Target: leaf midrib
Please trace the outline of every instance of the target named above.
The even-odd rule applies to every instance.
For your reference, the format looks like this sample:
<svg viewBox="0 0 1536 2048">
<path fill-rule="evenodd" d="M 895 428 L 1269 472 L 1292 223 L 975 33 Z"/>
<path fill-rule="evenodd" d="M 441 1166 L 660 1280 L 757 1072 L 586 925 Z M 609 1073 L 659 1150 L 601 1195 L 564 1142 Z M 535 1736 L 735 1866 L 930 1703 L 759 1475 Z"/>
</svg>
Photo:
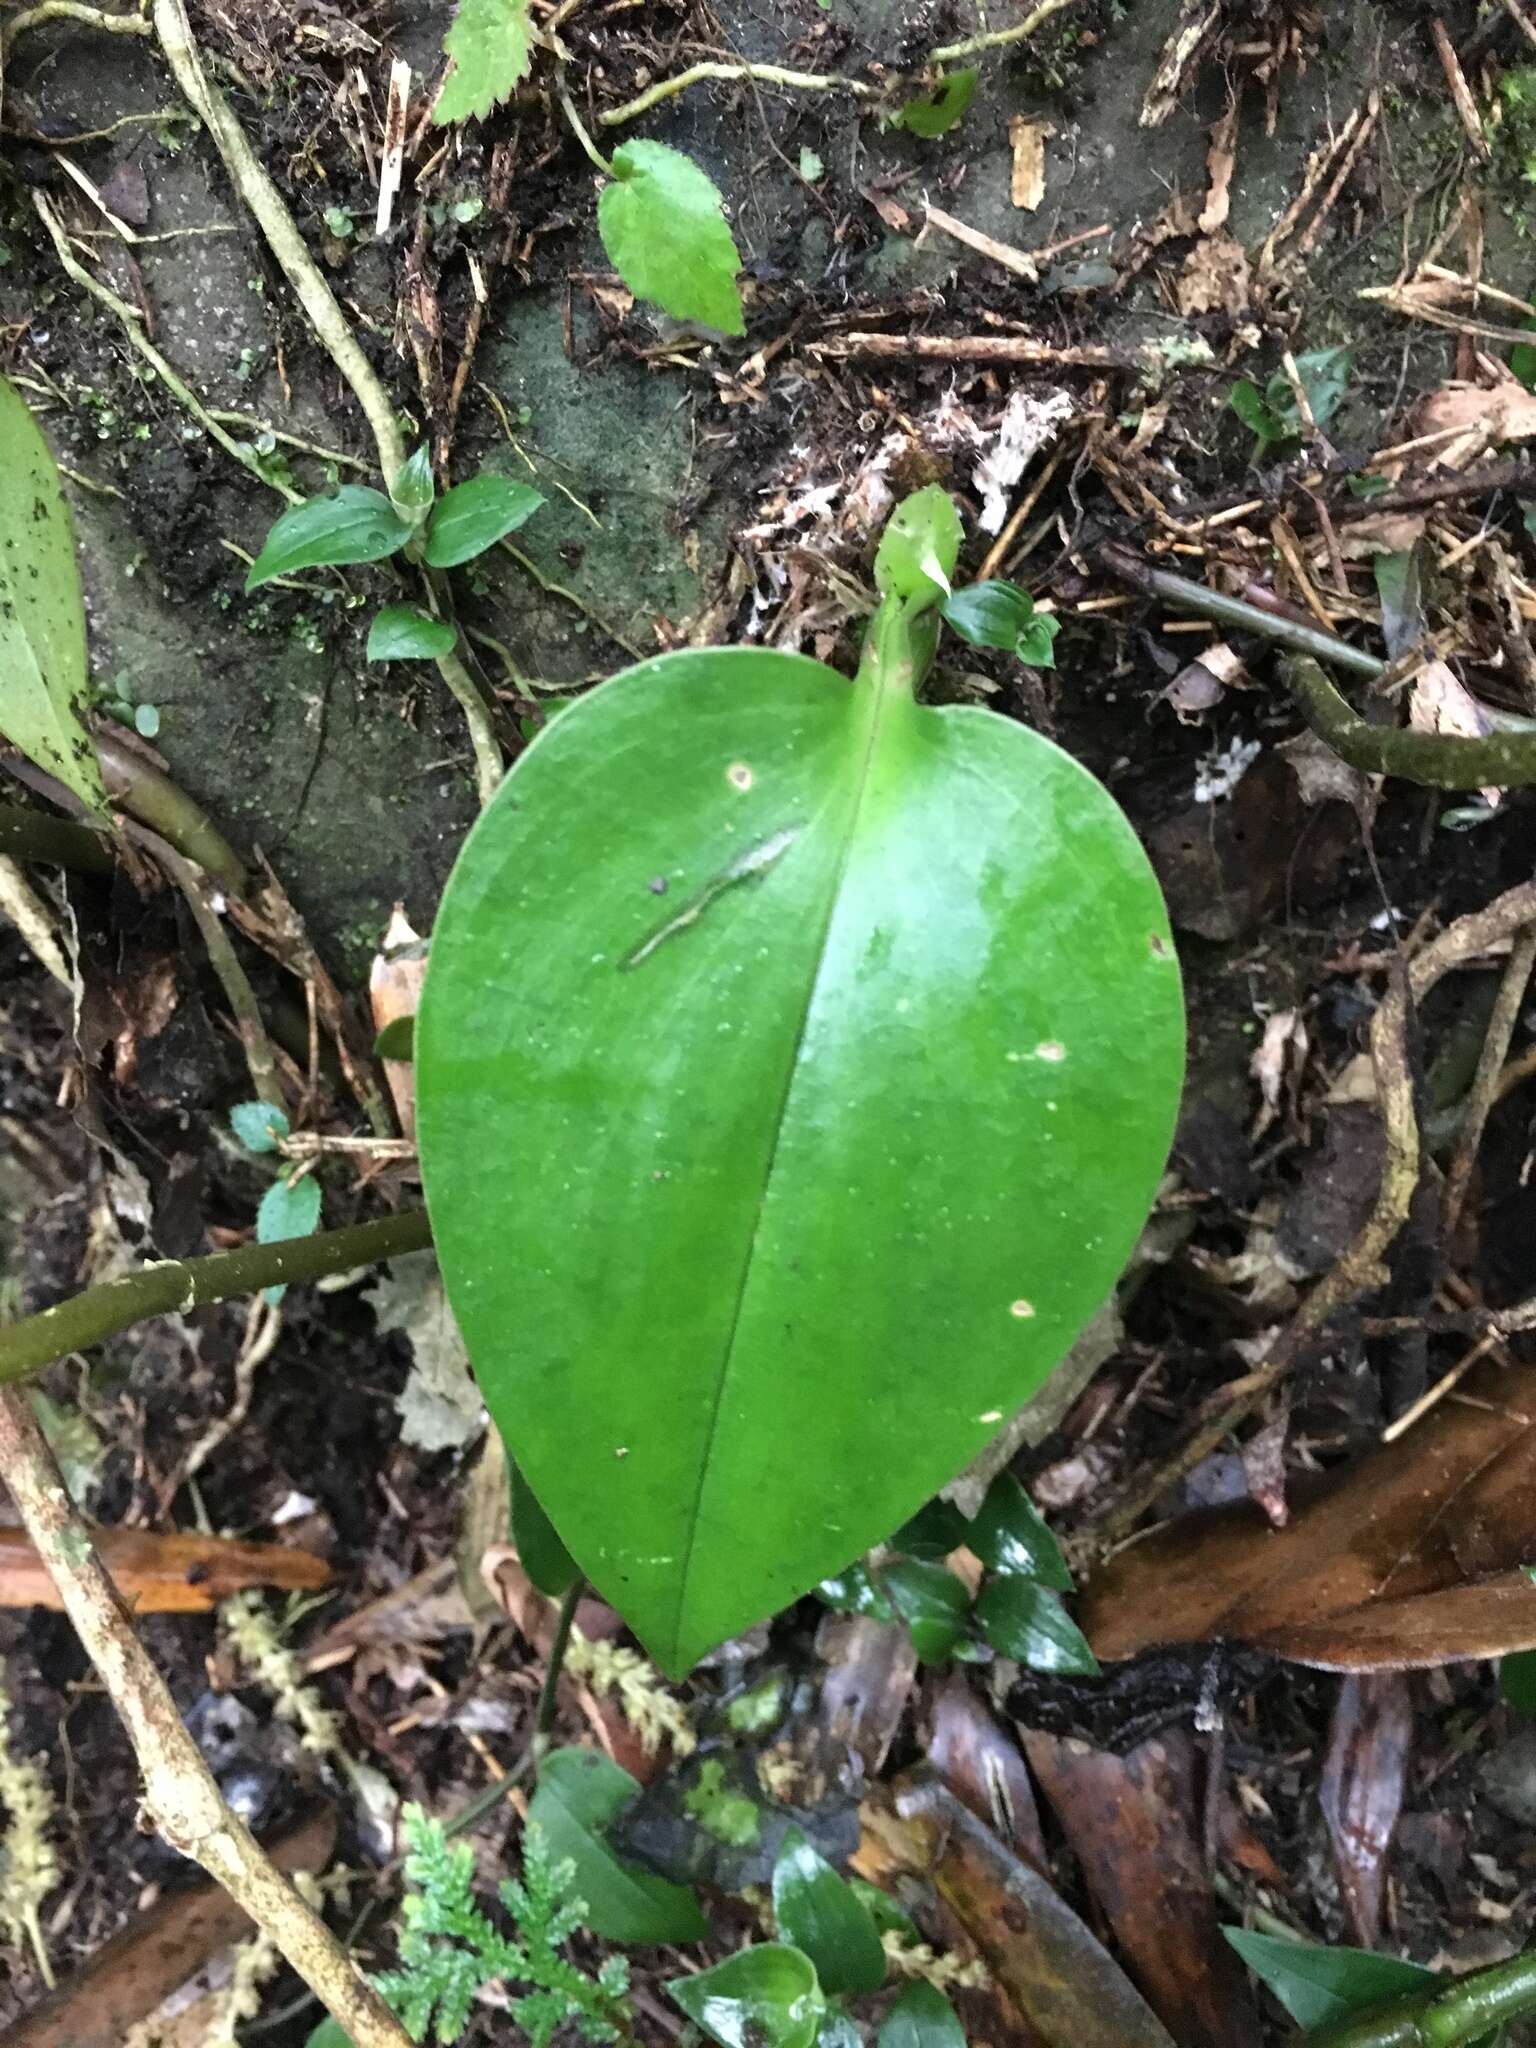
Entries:
<svg viewBox="0 0 1536 2048">
<path fill-rule="evenodd" d="M 757 1196 L 751 1231 L 737 1284 L 729 1329 L 722 1349 L 713 1400 L 688 1521 L 671 1632 L 671 1647 L 675 1653 L 688 1600 L 702 1504 L 710 1473 L 726 1388 L 729 1380 L 741 1318 L 756 1258 L 768 1193 L 776 1169 L 790 1097 L 799 1068 L 806 1031 L 825 964 L 831 932 L 860 823 L 888 706 L 898 686 L 886 675 L 878 657 L 861 666 L 855 687 L 864 682 L 875 691 L 866 740 L 844 838 L 837 859 L 779 1095 L 772 1135 Z M 878 649 L 880 640 L 872 628 L 871 641 Z"/>
</svg>

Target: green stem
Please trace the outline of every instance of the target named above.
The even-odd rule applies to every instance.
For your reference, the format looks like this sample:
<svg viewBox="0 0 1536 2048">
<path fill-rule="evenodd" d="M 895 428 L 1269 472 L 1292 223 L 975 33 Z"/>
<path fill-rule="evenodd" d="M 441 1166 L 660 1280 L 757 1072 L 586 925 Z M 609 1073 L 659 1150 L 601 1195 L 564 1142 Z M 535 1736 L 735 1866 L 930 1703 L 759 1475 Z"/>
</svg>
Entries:
<svg viewBox="0 0 1536 2048">
<path fill-rule="evenodd" d="M 311 1281 L 430 1246 L 431 1236 L 426 1212 L 417 1210 L 310 1236 L 183 1261 L 150 1264 L 127 1276 L 91 1288 L 33 1316 L 0 1327 L 0 1386 L 25 1379 L 49 1364 L 155 1315 L 190 1310 L 274 1285 Z"/>
<path fill-rule="evenodd" d="M 930 63 L 943 63 L 961 59 L 1011 45 L 1027 39 L 1050 18 L 1075 4 L 1075 0 L 1043 0 L 1024 21 L 1006 29 L 987 31 L 953 44 L 936 48 L 929 53 Z"/>
<path fill-rule="evenodd" d="M 81 872 L 104 874 L 112 872 L 113 860 L 105 839 L 91 828 L 21 806 L 0 803 L 0 854 L 20 859 L 53 864 Z"/>
<path fill-rule="evenodd" d="M 49 21 L 62 20 L 85 26 L 104 33 L 147 37 L 152 31 L 148 19 L 139 13 L 115 13 L 80 4 L 80 0 L 41 0 L 39 4 L 12 17 L 4 26 L 0 47 L 8 54 L 11 46 L 22 34 Z"/>
<path fill-rule="evenodd" d="M 134 818 L 152 829 L 184 856 L 198 864 L 229 893 L 244 897 L 250 885 L 245 862 L 195 801 L 145 757 L 114 736 L 104 722 L 95 728 L 96 749 L 107 791 Z"/>
<path fill-rule="evenodd" d="M 1536 785 L 1536 734 L 1503 731 L 1475 738 L 1375 726 L 1358 716 L 1312 658 L 1297 655 L 1282 664 L 1282 672 L 1312 729 L 1350 765 L 1364 772 L 1389 774 L 1430 787 L 1461 792 L 1487 786 L 1503 788 Z"/>
<path fill-rule="evenodd" d="M 624 125 L 698 83 L 714 81 L 733 82 L 748 80 L 788 89 L 817 92 L 844 91 L 858 97 L 873 97 L 876 89 L 865 82 L 833 74 L 809 74 L 765 63 L 703 61 L 676 75 L 656 82 L 635 98 L 598 116 L 599 125 L 610 127 Z M 1070 4 L 1070 0 L 1055 0 L 1058 5 Z"/>
<path fill-rule="evenodd" d="M 1501 2025 L 1536 2009 L 1536 1951 L 1531 1951 L 1508 1962 L 1472 1975 L 1446 1989 L 1437 1989 L 1307 2038 L 1318 2048 L 1456 2048 L 1496 2032 Z"/>
<path fill-rule="evenodd" d="M 586 1590 L 585 1580 L 578 1574 L 561 1600 L 536 1709 L 531 1755 L 536 1769 L 548 1749 L 555 1721 L 559 1680 L 567 1651 L 578 1605 Z"/>
<path fill-rule="evenodd" d="M 613 164 L 597 148 L 577 111 L 561 75 L 556 86 L 557 97 L 568 124 L 588 158 L 599 171 L 610 177 L 616 176 Z"/>
</svg>

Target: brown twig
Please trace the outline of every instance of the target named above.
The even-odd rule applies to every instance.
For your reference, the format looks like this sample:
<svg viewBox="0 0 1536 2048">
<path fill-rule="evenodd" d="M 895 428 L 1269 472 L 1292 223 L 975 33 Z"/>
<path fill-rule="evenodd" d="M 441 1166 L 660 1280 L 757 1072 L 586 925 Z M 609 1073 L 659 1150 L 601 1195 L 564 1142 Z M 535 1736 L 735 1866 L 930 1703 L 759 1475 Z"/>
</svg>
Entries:
<svg viewBox="0 0 1536 2048">
<path fill-rule="evenodd" d="M 993 362 L 1099 368 L 1135 368 L 1135 359 L 1124 351 L 1096 346 L 1060 347 L 1028 337 L 1001 335 L 948 336 L 854 332 L 811 345 L 814 354 L 845 360 L 925 360 L 955 362 Z"/>
<path fill-rule="evenodd" d="M 163 1838 L 222 1885 L 314 1990 L 357 2048 L 409 2048 L 409 2037 L 324 1923 L 280 1874 L 242 1821 L 230 1811 L 205 1760 L 181 1720 L 168 1688 L 135 1633 L 130 1614 L 96 1553 L 88 1528 L 74 1507 L 25 1395 L 7 1388 L 0 1392 L 0 1468 L 21 1521 L 50 1572 L 71 1621 L 125 1727 L 143 1774 L 145 1807 Z"/>
<path fill-rule="evenodd" d="M 1463 1116 L 1455 1153 L 1448 1173 L 1442 1209 L 1444 1231 L 1448 1239 L 1454 1234 L 1462 1212 L 1487 1118 L 1498 1095 L 1501 1075 L 1531 976 L 1536 966 L 1536 930 L 1523 932 L 1514 941 L 1497 996 Z"/>
<path fill-rule="evenodd" d="M 1430 23 L 1431 35 L 1450 90 L 1455 109 L 1475 153 L 1484 163 L 1491 157 L 1491 150 L 1476 103 L 1451 41 L 1443 20 L 1438 14 L 1433 14 Z"/>
</svg>

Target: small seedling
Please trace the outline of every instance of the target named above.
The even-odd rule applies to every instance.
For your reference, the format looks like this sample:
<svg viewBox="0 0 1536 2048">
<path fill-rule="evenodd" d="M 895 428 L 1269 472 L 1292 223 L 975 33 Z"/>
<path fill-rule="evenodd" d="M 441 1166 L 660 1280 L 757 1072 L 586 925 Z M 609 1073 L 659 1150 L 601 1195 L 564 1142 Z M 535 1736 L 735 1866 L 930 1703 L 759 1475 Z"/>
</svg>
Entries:
<svg viewBox="0 0 1536 2048">
<path fill-rule="evenodd" d="M 1283 369 L 1270 377 L 1262 390 L 1248 379 L 1237 382 L 1230 395 L 1230 406 L 1255 435 L 1254 462 L 1290 451 L 1302 439 L 1303 422 L 1295 388 Z M 1346 393 L 1353 366 L 1353 350 L 1342 346 L 1313 351 L 1296 358 L 1296 371 L 1315 425 L 1322 428 L 1334 417 Z"/>
</svg>

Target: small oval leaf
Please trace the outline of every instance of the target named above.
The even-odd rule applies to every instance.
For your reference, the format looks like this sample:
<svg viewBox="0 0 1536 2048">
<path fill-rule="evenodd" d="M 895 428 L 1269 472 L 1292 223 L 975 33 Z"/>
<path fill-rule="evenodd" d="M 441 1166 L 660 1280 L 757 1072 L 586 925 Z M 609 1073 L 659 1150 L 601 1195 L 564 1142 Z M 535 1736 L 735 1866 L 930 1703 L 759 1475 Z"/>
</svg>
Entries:
<svg viewBox="0 0 1536 2048">
<path fill-rule="evenodd" d="M 887 2014 L 877 2037 L 877 2048 L 966 2048 L 966 2037 L 956 2014 L 944 1995 L 927 1982 L 917 1981 L 908 1985 Z"/>
<path fill-rule="evenodd" d="M 108 809 L 96 753 L 84 716 L 89 694 L 85 612 L 72 525 L 54 458 L 18 390 L 0 376 L 0 622 L 0 731 L 34 763 L 56 777 L 93 812 L 105 816 Z"/>
<path fill-rule="evenodd" d="M 797 1827 L 788 1829 L 773 1870 L 772 1889 L 775 1914 L 781 1936 L 809 1956 L 822 1990 L 828 1993 L 868 1993 L 880 1988 L 887 1967 L 879 1933 L 866 1906 Z"/>
<path fill-rule="evenodd" d="M 448 621 L 434 618 L 410 606 L 394 605 L 382 608 L 371 623 L 366 646 L 366 657 L 370 662 L 433 659 L 452 650 L 457 640 L 456 630 Z"/>
<path fill-rule="evenodd" d="M 964 1584 L 941 1564 L 913 1558 L 896 1558 L 873 1576 L 909 1629 L 918 1657 L 925 1663 L 938 1663 L 950 1656 L 965 1634 L 971 1599 Z"/>
<path fill-rule="evenodd" d="M 741 258 L 724 217 L 721 193 L 705 172 L 686 155 L 660 142 L 639 138 L 616 149 L 612 162 L 614 178 L 599 195 L 598 230 L 609 258 L 630 290 L 679 320 L 700 323 L 735 336 L 745 332 L 742 302 L 735 281 Z"/>
<path fill-rule="evenodd" d="M 993 1481 L 968 1531 L 969 1548 L 992 1570 L 1020 1576 L 1063 1592 L 1072 1590 L 1073 1579 L 1053 1534 L 1016 1478 L 1006 1471 Z"/>
<path fill-rule="evenodd" d="M 551 1858 L 556 1862 L 568 1859 L 576 1866 L 571 1891 L 587 1903 L 586 1924 L 603 1939 L 619 1942 L 688 1942 L 703 1939 L 709 1931 L 692 1892 L 622 1860 L 601 1833 L 639 1794 L 640 1785 L 628 1772 L 591 1749 L 567 1748 L 552 1752 L 543 1762 L 527 1818 L 542 1827 Z"/>
<path fill-rule="evenodd" d="M 290 1120 L 281 1109 L 260 1100 L 252 1100 L 235 1105 L 229 1113 L 229 1121 L 235 1136 L 248 1151 L 257 1154 L 275 1153 L 281 1141 L 291 1134 Z"/>
<path fill-rule="evenodd" d="M 246 575 L 247 593 L 271 580 L 310 567 L 367 563 L 386 558 L 410 539 L 412 529 L 383 494 L 367 486 L 346 485 L 329 495 L 312 499 L 291 508 L 274 522 L 260 553 Z"/>
<path fill-rule="evenodd" d="M 257 1241 L 264 1245 L 307 1235 L 315 1230 L 320 1219 L 322 1198 L 319 1183 L 311 1174 L 297 1181 L 277 1180 L 268 1188 L 257 1210 Z"/>
<path fill-rule="evenodd" d="M 794 1947 L 766 1943 L 743 1949 L 708 1971 L 668 1981 L 666 1988 L 676 2004 L 721 2048 L 813 2048 L 825 2008 L 815 1969 L 808 1958 Z"/>
<path fill-rule="evenodd" d="M 450 1296 L 492 1413 L 573 1556 L 672 1674 L 877 1544 L 970 1461 L 1051 1371 L 1115 1281 L 1156 1192 L 1177 1106 L 1184 1033 L 1177 965 L 1157 884 L 1124 816 L 1093 777 L 1035 732 L 977 707 L 922 707 L 878 644 L 854 683 L 805 658 L 755 649 L 677 652 L 640 665 L 576 702 L 525 751 L 465 844 L 439 912 L 418 1023 L 419 1140 L 428 1202 Z"/>
<path fill-rule="evenodd" d="M 897 124 L 924 138 L 938 137 L 958 125 L 969 107 L 980 75 L 975 68 L 964 68 L 946 74 L 932 92 L 905 104 L 896 117 Z"/>
<path fill-rule="evenodd" d="M 874 574 L 877 589 L 882 593 L 930 603 L 942 596 L 947 599 L 964 531 L 951 497 L 937 484 L 909 496 L 899 505 L 887 524 L 876 554 Z"/>
<path fill-rule="evenodd" d="M 435 506 L 428 529 L 425 554 L 430 566 L 448 568 L 470 560 L 522 525 L 546 502 L 542 494 L 527 484 L 487 472 L 448 490 Z"/>
</svg>

